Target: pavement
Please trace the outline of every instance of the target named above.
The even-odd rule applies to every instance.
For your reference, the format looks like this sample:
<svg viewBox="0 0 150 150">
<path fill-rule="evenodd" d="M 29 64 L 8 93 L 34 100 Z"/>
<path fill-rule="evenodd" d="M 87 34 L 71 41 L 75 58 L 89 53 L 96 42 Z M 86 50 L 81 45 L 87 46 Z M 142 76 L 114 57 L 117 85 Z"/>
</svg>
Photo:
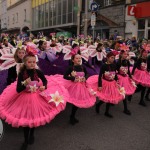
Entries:
<svg viewBox="0 0 150 150">
<path fill-rule="evenodd" d="M 95 107 L 87 109 L 78 109 L 76 117 L 79 119 L 79 123 L 73 126 L 69 124 L 69 117 L 71 109 L 71 105 L 68 103 L 66 109 L 62 112 L 50 123 L 44 126 L 40 127 L 35 130 L 35 143 L 28 146 L 28 150 L 150 150 L 150 102 L 146 101 L 148 107 L 143 107 L 137 104 L 140 97 L 140 93 L 134 94 L 131 103 L 128 102 L 128 106 L 133 115 L 129 116 L 123 113 L 123 104 L 121 101 L 117 106 L 112 106 L 110 111 L 114 118 L 108 118 L 104 116 L 105 106 L 104 103 L 100 110 L 100 114 L 95 114 Z M 22 144 L 23 140 L 23 132 L 22 128 L 13 128 L 9 125 L 4 123 L 5 130 L 4 135 L 0 143 L 0 150 L 19 150 Z"/>
</svg>

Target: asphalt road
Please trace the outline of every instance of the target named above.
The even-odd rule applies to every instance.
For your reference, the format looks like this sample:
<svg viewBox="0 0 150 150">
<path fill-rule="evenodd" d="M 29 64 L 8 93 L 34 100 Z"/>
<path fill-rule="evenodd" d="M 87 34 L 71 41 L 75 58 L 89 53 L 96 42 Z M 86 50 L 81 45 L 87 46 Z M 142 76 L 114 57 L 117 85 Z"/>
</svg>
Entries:
<svg viewBox="0 0 150 150">
<path fill-rule="evenodd" d="M 150 102 L 146 102 L 148 107 L 143 107 L 138 105 L 139 97 L 139 93 L 134 95 L 131 103 L 128 103 L 128 106 L 132 113 L 132 115 L 128 116 L 123 113 L 123 104 L 122 102 L 118 105 L 111 107 L 111 113 L 115 117 L 111 119 L 104 116 L 105 105 L 102 105 L 99 116 L 95 112 L 95 107 L 87 109 L 79 109 L 77 112 L 77 117 L 80 122 L 74 126 L 69 124 L 69 117 L 71 109 L 71 105 L 67 104 L 66 109 L 54 119 L 51 123 L 44 126 L 40 127 L 35 130 L 35 143 L 29 146 L 27 150 L 150 150 Z M 11 125 L 4 124 L 5 130 L 4 135 L 0 143 L 0 150 L 19 150 L 22 144 L 23 140 L 23 132 L 22 128 L 17 129 L 10 126 Z"/>
</svg>

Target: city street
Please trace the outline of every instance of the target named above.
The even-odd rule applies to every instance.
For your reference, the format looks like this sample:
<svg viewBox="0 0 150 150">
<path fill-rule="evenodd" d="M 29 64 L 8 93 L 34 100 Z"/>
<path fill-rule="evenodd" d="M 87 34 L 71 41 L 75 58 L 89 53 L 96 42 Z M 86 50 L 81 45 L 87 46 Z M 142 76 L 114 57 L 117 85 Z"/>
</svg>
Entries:
<svg viewBox="0 0 150 150">
<path fill-rule="evenodd" d="M 150 150 L 150 98 L 150 67 L 150 0 L 0 0 L 0 144 L 0 150 Z M 97 107 L 101 105 L 99 114 L 93 103 L 97 104 L 99 100 L 95 103 L 95 99 L 94 94 L 102 100 Z M 125 94 L 131 96 L 129 101 L 119 101 L 125 98 Z M 136 84 L 141 91 L 133 94 L 136 90 Z M 1 118 L 6 119 L 9 125 Z M 32 127 L 38 127 L 34 129 L 29 129 Z M 84 109 L 93 105 L 93 107 Z"/>
<path fill-rule="evenodd" d="M 129 108 L 133 114 L 130 116 L 128 116 L 123 113 L 123 104 L 121 103 L 116 106 L 112 106 L 111 112 L 115 118 L 110 119 L 104 116 L 105 105 L 102 105 L 99 116 L 95 112 L 95 108 L 93 107 L 89 109 L 79 109 L 77 112 L 77 117 L 80 122 L 74 126 L 73 126 L 68 123 L 69 119 L 69 115 L 71 110 L 71 106 L 72 105 L 68 104 L 65 110 L 60 114 L 49 124 L 45 126 L 37 128 L 35 132 L 35 143 L 28 146 L 28 150 L 150 150 L 150 116 L 149 118 L 150 111 L 150 102 L 146 101 L 148 107 L 143 107 L 138 104 L 139 97 L 139 93 L 134 95 L 131 103 L 128 103 Z M 4 136 L 0 144 L 0 150 L 19 150 L 23 141 L 23 133 L 21 128 L 19 129 L 13 128 L 5 123 L 5 131 Z"/>
</svg>

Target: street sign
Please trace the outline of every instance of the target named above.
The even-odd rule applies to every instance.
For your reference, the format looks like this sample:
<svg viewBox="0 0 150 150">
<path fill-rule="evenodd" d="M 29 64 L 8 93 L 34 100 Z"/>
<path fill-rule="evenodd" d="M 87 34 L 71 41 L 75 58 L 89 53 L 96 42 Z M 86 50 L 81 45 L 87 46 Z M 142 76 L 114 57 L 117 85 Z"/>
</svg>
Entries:
<svg viewBox="0 0 150 150">
<path fill-rule="evenodd" d="M 96 24 L 96 22 L 95 21 L 91 21 L 91 25 L 93 28 Z"/>
<path fill-rule="evenodd" d="M 98 11 L 99 7 L 99 6 L 96 2 L 92 2 L 90 7 L 91 11 L 95 12 Z"/>
<path fill-rule="evenodd" d="M 92 13 L 91 18 L 91 26 L 95 26 L 96 24 L 96 17 L 95 13 Z"/>
</svg>

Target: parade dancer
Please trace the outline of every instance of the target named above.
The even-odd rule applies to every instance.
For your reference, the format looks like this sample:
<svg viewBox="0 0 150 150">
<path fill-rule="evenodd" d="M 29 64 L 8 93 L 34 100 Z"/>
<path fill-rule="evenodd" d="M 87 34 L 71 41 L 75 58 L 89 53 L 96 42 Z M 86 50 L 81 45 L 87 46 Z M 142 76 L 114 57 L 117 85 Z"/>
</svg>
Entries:
<svg viewBox="0 0 150 150">
<path fill-rule="evenodd" d="M 137 61 L 134 65 L 132 72 L 133 77 L 132 77 L 133 79 L 136 83 L 141 85 L 141 96 L 140 100 L 139 105 L 143 106 L 147 106 L 146 105 L 144 101 L 144 98 L 146 87 L 150 87 L 150 75 L 147 70 L 147 54 L 148 54 L 146 50 L 145 49 L 141 49 L 140 55 Z"/>
<path fill-rule="evenodd" d="M 95 91 L 97 96 L 100 100 L 100 102 L 96 104 L 96 113 L 99 113 L 99 109 L 102 104 L 105 103 L 106 103 L 105 117 L 106 116 L 110 118 L 114 117 L 109 113 L 109 111 L 111 104 L 117 104 L 125 98 L 125 93 L 124 88 L 117 84 L 117 80 L 118 80 L 116 71 L 116 67 L 114 63 L 115 56 L 113 52 L 109 52 L 107 55 L 107 62 L 103 64 L 100 70 L 99 76 L 97 75 L 92 76 L 88 78 L 87 83 L 88 87 L 94 90 Z"/>
<path fill-rule="evenodd" d="M 128 97 L 128 100 L 131 101 L 132 96 L 134 93 L 136 89 L 136 85 L 134 81 L 132 79 L 130 72 L 130 64 L 128 59 L 127 61 L 128 56 L 128 52 L 124 50 L 121 50 L 119 57 L 119 59 L 117 63 L 116 62 L 117 67 L 118 75 L 117 73 L 119 84 L 120 85 L 125 88 L 125 92 Z M 127 107 L 127 103 L 126 98 L 123 100 L 124 108 L 124 113 L 128 115 L 132 115 L 131 114 Z"/>
<path fill-rule="evenodd" d="M 39 43 L 38 47 L 39 51 L 38 57 L 42 59 L 45 59 L 49 61 L 50 62 L 52 62 L 57 59 L 56 54 L 57 53 L 50 48 L 48 49 L 47 41 L 45 40 L 40 40 Z"/>
<path fill-rule="evenodd" d="M 90 92 L 86 86 L 87 73 L 85 68 L 82 66 L 81 57 L 77 52 L 78 52 L 77 50 L 76 53 L 73 54 L 71 58 L 72 62 L 73 62 L 73 66 L 70 66 L 64 75 L 64 79 L 69 80 L 71 81 L 65 81 L 65 86 L 69 93 L 70 97 L 68 101 L 69 103 L 73 104 L 72 109 L 72 111 L 70 117 L 70 123 L 73 125 L 79 122 L 79 120 L 75 117 L 77 109 L 80 108 L 87 108 L 91 107 L 95 104 L 96 98 L 92 95 L 95 93 L 90 93 Z"/>
<path fill-rule="evenodd" d="M 67 92 L 64 88 L 52 81 L 50 81 L 51 77 L 47 77 L 50 82 L 51 83 L 47 84 L 47 80 L 43 74 L 40 70 L 36 69 L 36 57 L 31 53 L 30 53 L 25 56 L 23 60 L 24 64 L 20 70 L 18 77 L 18 81 L 13 83 L 4 90 L 0 97 L 0 118 L 4 119 L 7 123 L 12 125 L 14 127 L 23 127 L 24 131 L 24 140 L 25 140 L 21 148 L 21 150 L 26 150 L 28 146 L 28 144 L 33 144 L 34 142 L 34 133 L 35 127 L 37 127 L 45 124 L 50 122 L 59 112 L 65 109 L 66 104 Z M 17 87 L 17 92 L 16 89 L 16 85 Z M 41 80 L 42 82 L 39 81 Z"/>
<path fill-rule="evenodd" d="M 95 43 L 95 45 L 90 45 L 88 48 L 90 55 L 92 58 L 92 64 L 93 68 L 95 63 L 93 62 L 96 61 L 96 62 L 99 61 L 100 63 L 99 64 L 101 67 L 103 59 L 106 58 L 106 52 L 104 47 L 102 43 Z"/>
</svg>

